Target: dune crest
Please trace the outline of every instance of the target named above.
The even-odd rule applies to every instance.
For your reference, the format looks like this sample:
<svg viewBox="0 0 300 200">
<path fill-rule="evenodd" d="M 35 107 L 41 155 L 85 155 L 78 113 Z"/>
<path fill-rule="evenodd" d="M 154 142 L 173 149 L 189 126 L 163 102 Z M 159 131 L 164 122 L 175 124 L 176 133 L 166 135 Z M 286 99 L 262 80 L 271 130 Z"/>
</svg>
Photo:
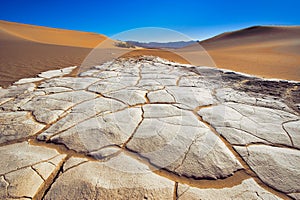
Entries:
<svg viewBox="0 0 300 200">
<path fill-rule="evenodd" d="M 20 38 L 36 42 L 50 44 L 66 46 L 73 46 L 78 47 L 93 48 L 97 46 L 101 42 L 107 38 L 105 35 L 78 31 L 58 29 L 56 28 L 50 28 L 41 26 L 37 26 L 10 22 L 0 20 L 0 30 L 4 31 L 10 34 Z"/>
</svg>

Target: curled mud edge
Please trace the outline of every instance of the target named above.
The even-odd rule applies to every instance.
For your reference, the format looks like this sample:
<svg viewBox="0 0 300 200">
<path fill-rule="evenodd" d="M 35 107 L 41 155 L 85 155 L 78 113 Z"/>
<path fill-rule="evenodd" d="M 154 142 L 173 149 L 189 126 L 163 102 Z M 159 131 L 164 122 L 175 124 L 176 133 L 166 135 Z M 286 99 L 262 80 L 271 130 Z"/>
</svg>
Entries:
<svg viewBox="0 0 300 200">
<path fill-rule="evenodd" d="M 50 189 L 52 185 L 59 176 L 62 171 L 63 166 L 65 162 L 69 159 L 69 158 L 68 154 L 57 166 L 52 173 L 44 182 L 38 190 L 38 191 L 32 199 L 35 200 L 40 200 L 44 199 L 44 197 Z"/>
<path fill-rule="evenodd" d="M 29 139 L 28 141 L 30 145 L 36 146 L 47 147 L 45 148 L 55 149 L 58 153 L 62 154 L 66 154 L 68 158 L 73 157 L 84 158 L 90 161 L 100 161 L 84 153 L 77 152 L 68 148 L 63 144 L 52 143 L 48 142 L 40 141 L 36 139 Z"/>
</svg>

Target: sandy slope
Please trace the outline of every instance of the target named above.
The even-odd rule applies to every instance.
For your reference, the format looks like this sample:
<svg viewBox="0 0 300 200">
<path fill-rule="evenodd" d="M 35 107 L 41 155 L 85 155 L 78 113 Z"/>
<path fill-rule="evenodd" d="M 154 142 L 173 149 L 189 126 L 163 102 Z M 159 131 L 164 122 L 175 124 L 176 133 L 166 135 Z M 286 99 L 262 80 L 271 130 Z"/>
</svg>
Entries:
<svg viewBox="0 0 300 200">
<path fill-rule="evenodd" d="M 4 21 L 0 21 L 0 26 L 1 30 L 6 32 L 11 35 L 24 39 L 36 42 L 50 44 L 66 46 L 73 46 L 78 47 L 93 48 L 103 40 L 107 39 L 107 37 L 103 35 L 94 33 L 66 30 L 37 26 L 16 23 Z"/>
<path fill-rule="evenodd" d="M 75 31 L 57 29 L 9 22 L 4 21 L 0 21 L 0 86 L 8 86 L 13 82 L 21 78 L 34 76 L 39 73 L 46 70 L 60 68 L 75 65 L 79 66 L 92 49 L 93 48 L 101 43 L 105 43 L 104 48 L 115 48 L 113 45 L 113 41 L 109 40 L 106 36 L 98 34 Z M 105 59 L 111 59 L 108 55 Z"/>
<path fill-rule="evenodd" d="M 13 82 L 21 78 L 34 76 L 40 72 L 53 69 L 74 65 L 99 64 L 120 56 L 128 56 L 151 55 L 160 56 L 176 62 L 213 66 L 215 61 L 217 67 L 226 68 L 247 73 L 268 77 L 285 79 L 300 80 L 300 27 L 255 27 L 229 33 L 225 33 L 211 39 L 202 42 L 201 45 L 206 48 L 209 54 L 197 46 L 192 46 L 169 52 L 164 50 L 153 50 L 141 49 L 133 51 L 130 49 L 118 48 L 113 45 L 114 42 L 103 35 L 76 31 L 64 30 L 0 21 L 0 86 L 8 86 Z M 84 62 L 85 58 L 90 54 L 94 55 L 88 57 L 90 62 Z M 101 47 L 94 51 L 91 50 L 101 43 Z"/>
<path fill-rule="evenodd" d="M 213 38 L 207 40 L 200 43 L 208 52 L 216 64 L 217 67 L 229 69 L 271 78 L 276 78 L 296 80 L 300 80 L 300 26 L 290 27 L 269 27 L 258 26 L 222 34 Z M 196 56 L 198 49 L 197 45 L 192 45 L 194 46 L 187 47 L 180 50 L 184 54 L 191 54 L 192 51 Z"/>
<path fill-rule="evenodd" d="M 39 73 L 48 69 L 55 69 L 81 63 L 82 59 L 89 53 L 89 49 L 76 47 L 54 45 L 50 44 L 46 44 L 34 42 L 17 37 L 1 30 L 0 31 L 0 44 L 1 42 L 0 51 L 0 86 L 6 86 L 19 79 L 25 77 L 31 77 Z"/>
</svg>

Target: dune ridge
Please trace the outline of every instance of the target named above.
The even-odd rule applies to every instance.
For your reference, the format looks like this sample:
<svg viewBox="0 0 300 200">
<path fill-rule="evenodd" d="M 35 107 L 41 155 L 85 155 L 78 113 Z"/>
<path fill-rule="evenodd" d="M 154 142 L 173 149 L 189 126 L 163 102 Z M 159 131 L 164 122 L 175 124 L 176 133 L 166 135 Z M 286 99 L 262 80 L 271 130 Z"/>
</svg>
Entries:
<svg viewBox="0 0 300 200">
<path fill-rule="evenodd" d="M 23 39 L 29 40 L 35 42 L 58 45 L 67 46 L 82 47 L 89 48 L 93 48 L 101 42 L 107 38 L 107 36 L 101 34 L 85 32 L 80 31 L 66 30 L 62 29 L 31 25 L 11 22 L 0 20 L 0 30 L 7 32 L 7 33 Z"/>
</svg>

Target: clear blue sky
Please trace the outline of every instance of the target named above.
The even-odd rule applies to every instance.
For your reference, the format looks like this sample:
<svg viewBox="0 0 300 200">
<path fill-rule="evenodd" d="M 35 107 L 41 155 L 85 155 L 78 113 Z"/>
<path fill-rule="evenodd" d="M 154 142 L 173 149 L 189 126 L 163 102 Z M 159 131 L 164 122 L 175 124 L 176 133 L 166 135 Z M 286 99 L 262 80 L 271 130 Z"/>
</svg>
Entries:
<svg viewBox="0 0 300 200">
<path fill-rule="evenodd" d="M 228 0 L 224 1 L 210 0 L 204 1 L 198 0 L 184 0 L 180 1 L 172 0 L 126 0 L 128 1 L 114 0 L 85 1 L 79 0 L 44 0 L 2 0 L 0 4 L 0 19 L 5 20 L 30 24 L 60 28 L 100 33 L 111 36 L 130 29 L 144 27 L 161 27 L 175 30 L 183 33 L 194 39 L 202 39 L 227 31 L 243 28 L 254 25 L 300 25 L 300 0 L 285 0 L 281 1 L 275 0 L 240 0 L 236 1 Z"/>
</svg>

